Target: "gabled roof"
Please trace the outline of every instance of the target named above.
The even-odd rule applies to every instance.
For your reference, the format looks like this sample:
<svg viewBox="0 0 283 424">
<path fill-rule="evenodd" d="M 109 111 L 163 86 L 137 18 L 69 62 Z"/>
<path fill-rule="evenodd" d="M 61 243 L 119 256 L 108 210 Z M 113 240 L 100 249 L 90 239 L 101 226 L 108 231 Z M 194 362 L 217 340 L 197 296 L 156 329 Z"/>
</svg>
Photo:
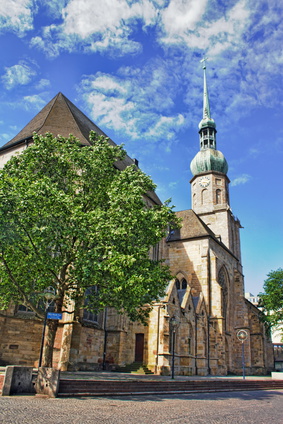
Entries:
<svg viewBox="0 0 283 424">
<path fill-rule="evenodd" d="M 15 149 L 31 140 L 34 132 L 44 135 L 45 133 L 49 132 L 56 136 L 60 135 L 64 137 L 68 137 L 71 134 L 81 141 L 82 145 L 90 145 L 89 138 L 89 134 L 91 130 L 98 134 L 108 136 L 97 126 L 81 111 L 68 99 L 60 92 L 12 139 L 0 148 L 0 152 L 9 149 Z M 119 161 L 114 165 L 121 170 L 137 162 L 126 155 L 122 161 Z M 147 194 L 155 204 L 160 204 L 162 203 L 154 191 Z M 109 138 L 109 143 L 113 145 L 117 145 Z"/>
<path fill-rule="evenodd" d="M 171 232 L 167 240 L 168 242 L 193 238 L 209 236 L 215 238 L 215 234 L 213 232 L 196 214 L 192 209 L 176 212 L 177 217 L 182 218 L 182 226 L 181 228 Z"/>
<path fill-rule="evenodd" d="M 60 135 L 67 138 L 71 133 L 80 140 L 83 145 L 89 145 L 89 132 L 92 130 L 101 135 L 107 135 L 98 127 L 82 112 L 68 99 L 60 92 L 22 129 L 13 139 L 12 139 L 2 147 L 7 147 L 31 138 L 34 132 L 41 134 L 48 132 L 52 133 L 55 136 Z"/>
</svg>

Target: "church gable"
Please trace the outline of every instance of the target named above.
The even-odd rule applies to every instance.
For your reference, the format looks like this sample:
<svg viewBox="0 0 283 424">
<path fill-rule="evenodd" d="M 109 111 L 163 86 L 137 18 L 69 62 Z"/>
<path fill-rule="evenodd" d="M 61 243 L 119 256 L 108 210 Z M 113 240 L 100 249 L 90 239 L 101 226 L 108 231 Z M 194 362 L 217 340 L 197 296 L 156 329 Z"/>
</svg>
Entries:
<svg viewBox="0 0 283 424">
<path fill-rule="evenodd" d="M 167 239 L 167 242 L 169 242 L 194 238 L 211 236 L 215 237 L 214 233 L 210 230 L 208 226 L 197 216 L 193 210 L 189 209 L 184 211 L 176 212 L 176 214 L 182 221 L 182 228 L 175 230 L 173 229 Z"/>
<path fill-rule="evenodd" d="M 23 140 L 32 138 L 33 132 L 44 134 L 47 132 L 51 132 L 55 136 L 60 135 L 64 137 L 68 137 L 71 134 L 78 138 L 83 145 L 89 145 L 89 133 L 91 130 L 100 135 L 107 135 L 98 127 L 85 115 L 69 100 L 61 93 L 59 93 L 21 130 L 12 140 L 11 140 L 2 147 L 7 147 Z"/>
</svg>

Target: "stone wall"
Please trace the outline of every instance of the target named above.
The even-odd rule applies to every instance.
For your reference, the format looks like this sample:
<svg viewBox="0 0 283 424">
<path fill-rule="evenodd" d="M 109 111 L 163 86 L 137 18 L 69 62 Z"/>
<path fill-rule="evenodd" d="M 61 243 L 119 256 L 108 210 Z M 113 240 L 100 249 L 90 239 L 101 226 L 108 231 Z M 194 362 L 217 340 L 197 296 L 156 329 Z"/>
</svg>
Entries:
<svg viewBox="0 0 283 424">
<path fill-rule="evenodd" d="M 6 317 L 0 316 L 0 365 L 20 365 L 37 366 L 40 350 L 40 346 L 42 331 L 42 322 L 33 320 L 25 320 L 15 317 Z"/>
</svg>

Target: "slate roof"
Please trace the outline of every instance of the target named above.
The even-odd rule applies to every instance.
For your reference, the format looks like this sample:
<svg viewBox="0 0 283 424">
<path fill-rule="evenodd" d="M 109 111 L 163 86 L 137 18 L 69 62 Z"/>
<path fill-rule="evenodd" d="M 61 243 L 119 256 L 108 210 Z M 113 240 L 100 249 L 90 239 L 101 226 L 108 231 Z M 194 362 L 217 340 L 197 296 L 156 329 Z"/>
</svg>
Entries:
<svg viewBox="0 0 283 424">
<path fill-rule="evenodd" d="M 176 212 L 177 216 L 182 219 L 182 226 L 181 228 L 171 232 L 167 239 L 168 242 L 187 239 L 194 238 L 210 236 L 215 238 L 215 234 L 196 214 L 192 209 Z"/>
<path fill-rule="evenodd" d="M 71 133 L 72 134 L 79 139 L 83 145 L 90 145 L 89 140 L 89 132 L 92 130 L 101 135 L 107 135 L 98 127 L 82 112 L 68 99 L 60 92 L 22 129 L 13 139 L 12 139 L 2 147 L 14 145 L 32 137 L 34 131 L 43 135 L 47 132 L 51 132 L 54 136 L 60 135 L 67 138 Z M 113 146 L 115 143 L 112 140 Z"/>
<path fill-rule="evenodd" d="M 80 110 L 68 99 L 60 92 L 12 139 L 0 148 L 0 153 L 8 149 L 16 148 L 21 145 L 32 139 L 33 133 L 35 132 L 42 135 L 49 132 L 56 136 L 60 135 L 64 137 L 68 137 L 71 134 L 78 138 L 83 145 L 90 145 L 89 138 L 89 134 L 92 129 L 96 134 L 108 136 L 97 126 Z M 126 155 L 123 161 L 119 161 L 114 165 L 120 170 L 124 169 L 128 166 L 133 164 L 136 161 Z M 151 192 L 147 195 L 157 204 L 162 204 L 156 193 Z M 117 145 L 112 141 L 109 137 L 109 143 L 113 145 Z"/>
</svg>

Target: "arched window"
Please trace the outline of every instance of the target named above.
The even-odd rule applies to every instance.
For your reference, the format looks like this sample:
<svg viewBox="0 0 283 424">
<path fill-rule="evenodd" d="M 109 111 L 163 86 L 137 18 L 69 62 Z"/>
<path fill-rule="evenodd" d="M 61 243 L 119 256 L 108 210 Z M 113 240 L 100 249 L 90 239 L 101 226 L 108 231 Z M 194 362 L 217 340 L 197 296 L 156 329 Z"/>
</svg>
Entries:
<svg viewBox="0 0 283 424">
<path fill-rule="evenodd" d="M 187 282 L 185 278 L 183 278 L 181 284 L 181 289 L 183 290 L 187 289 Z"/>
<path fill-rule="evenodd" d="M 180 290 L 180 282 L 177 278 L 175 282 L 177 290 Z"/>
<path fill-rule="evenodd" d="M 201 195 L 201 204 L 203 205 L 207 203 L 208 193 L 207 189 L 203 189 L 205 190 L 202 190 Z"/>
<path fill-rule="evenodd" d="M 222 190 L 218 189 L 216 191 L 216 204 L 221 204 L 222 202 L 221 195 L 221 191 Z"/>
<path fill-rule="evenodd" d="M 227 328 L 227 321 L 228 315 L 227 317 L 228 301 L 228 290 L 229 282 L 227 272 L 224 266 L 220 269 L 220 270 L 218 274 L 218 282 L 221 287 L 222 291 L 221 298 L 221 313 L 223 317 L 225 320 L 225 328 Z"/>
</svg>

